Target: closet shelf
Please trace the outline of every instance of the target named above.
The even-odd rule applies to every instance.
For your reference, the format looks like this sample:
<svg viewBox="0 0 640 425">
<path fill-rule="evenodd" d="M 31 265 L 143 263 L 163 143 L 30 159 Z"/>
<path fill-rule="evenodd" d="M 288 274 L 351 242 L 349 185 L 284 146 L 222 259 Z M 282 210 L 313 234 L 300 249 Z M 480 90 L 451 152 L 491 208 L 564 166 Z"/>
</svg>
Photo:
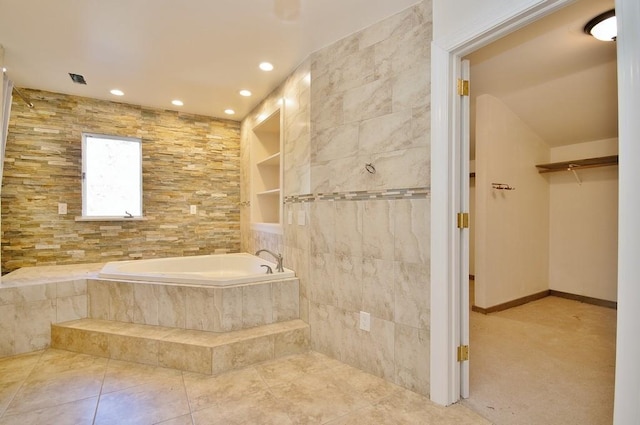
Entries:
<svg viewBox="0 0 640 425">
<path fill-rule="evenodd" d="M 568 161 L 536 165 L 540 174 L 545 173 L 561 171 L 586 169 L 607 166 L 618 165 L 618 155 L 613 155 L 611 156 L 599 157 Z"/>
</svg>

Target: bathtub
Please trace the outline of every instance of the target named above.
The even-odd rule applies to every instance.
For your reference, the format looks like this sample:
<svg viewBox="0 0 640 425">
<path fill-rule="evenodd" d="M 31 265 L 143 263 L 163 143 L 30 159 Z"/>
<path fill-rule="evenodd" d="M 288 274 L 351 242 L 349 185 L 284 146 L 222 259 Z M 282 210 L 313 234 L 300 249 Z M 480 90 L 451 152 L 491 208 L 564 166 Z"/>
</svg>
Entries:
<svg viewBox="0 0 640 425">
<path fill-rule="evenodd" d="M 109 262 L 101 270 L 98 275 L 100 279 L 109 279 L 166 283 L 187 284 L 213 286 L 225 286 L 291 278 L 295 277 L 294 271 L 285 268 L 283 272 L 277 272 L 275 263 L 247 253 L 223 254 L 167 258 L 141 260 Z M 266 274 L 267 268 L 261 265 L 268 265 L 273 270 L 273 274 Z"/>
</svg>

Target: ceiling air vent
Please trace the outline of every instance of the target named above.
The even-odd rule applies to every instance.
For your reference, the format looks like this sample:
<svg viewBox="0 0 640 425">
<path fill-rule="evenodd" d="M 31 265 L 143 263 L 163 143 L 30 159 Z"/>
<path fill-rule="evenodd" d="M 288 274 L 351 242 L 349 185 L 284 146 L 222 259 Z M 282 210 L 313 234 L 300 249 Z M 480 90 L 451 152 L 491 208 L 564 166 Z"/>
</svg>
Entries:
<svg viewBox="0 0 640 425">
<path fill-rule="evenodd" d="M 69 73 L 69 75 L 73 82 L 78 84 L 82 84 L 86 85 L 87 84 L 85 78 L 81 75 L 79 74 Z"/>
</svg>

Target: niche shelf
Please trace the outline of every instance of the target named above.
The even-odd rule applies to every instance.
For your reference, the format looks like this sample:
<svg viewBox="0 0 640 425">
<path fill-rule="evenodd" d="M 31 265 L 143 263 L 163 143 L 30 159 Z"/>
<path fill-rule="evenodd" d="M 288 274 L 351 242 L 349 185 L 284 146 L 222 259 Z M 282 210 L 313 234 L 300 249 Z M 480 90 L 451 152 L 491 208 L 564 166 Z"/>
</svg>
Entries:
<svg viewBox="0 0 640 425">
<path fill-rule="evenodd" d="M 607 166 L 618 165 L 618 155 L 591 158 L 576 160 L 536 165 L 540 174 L 561 171 L 570 171 Z"/>
<path fill-rule="evenodd" d="M 282 233 L 282 188 L 283 176 L 282 157 L 281 153 L 282 149 L 281 112 L 278 110 L 265 119 L 253 129 L 251 145 L 251 221 L 253 229 L 275 233 Z"/>
</svg>

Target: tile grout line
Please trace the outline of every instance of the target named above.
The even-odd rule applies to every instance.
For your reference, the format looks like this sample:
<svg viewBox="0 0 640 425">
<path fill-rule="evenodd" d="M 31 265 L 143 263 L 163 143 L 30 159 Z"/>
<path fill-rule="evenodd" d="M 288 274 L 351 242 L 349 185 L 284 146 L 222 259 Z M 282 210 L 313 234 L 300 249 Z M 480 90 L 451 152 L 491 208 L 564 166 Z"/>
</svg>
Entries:
<svg viewBox="0 0 640 425">
<path fill-rule="evenodd" d="M 92 424 L 94 425 L 97 417 L 97 414 L 99 407 L 106 377 L 107 371 L 108 373 L 109 366 L 111 362 L 111 358 L 107 357 L 107 361 L 105 367 L 103 375 L 99 393 L 97 397 L 96 405 L 93 417 Z"/>
<path fill-rule="evenodd" d="M 189 409 L 189 414 L 190 420 L 192 425 L 195 425 L 193 414 L 194 413 L 192 409 L 191 400 L 189 396 L 189 394 L 187 390 L 185 381 L 184 376 L 185 372 L 183 369 L 180 374 L 184 392 L 185 392 L 185 395 Z"/>
<path fill-rule="evenodd" d="M 33 372 L 37 366 L 37 365 L 41 363 L 42 357 L 46 350 L 43 350 L 39 355 L 37 360 L 31 368 L 30 372 L 20 381 L 22 381 L 16 392 L 13 395 L 3 411 L 0 414 L 0 418 L 4 418 L 6 413 L 15 399 L 15 398 L 23 388 L 26 382 Z"/>
</svg>

